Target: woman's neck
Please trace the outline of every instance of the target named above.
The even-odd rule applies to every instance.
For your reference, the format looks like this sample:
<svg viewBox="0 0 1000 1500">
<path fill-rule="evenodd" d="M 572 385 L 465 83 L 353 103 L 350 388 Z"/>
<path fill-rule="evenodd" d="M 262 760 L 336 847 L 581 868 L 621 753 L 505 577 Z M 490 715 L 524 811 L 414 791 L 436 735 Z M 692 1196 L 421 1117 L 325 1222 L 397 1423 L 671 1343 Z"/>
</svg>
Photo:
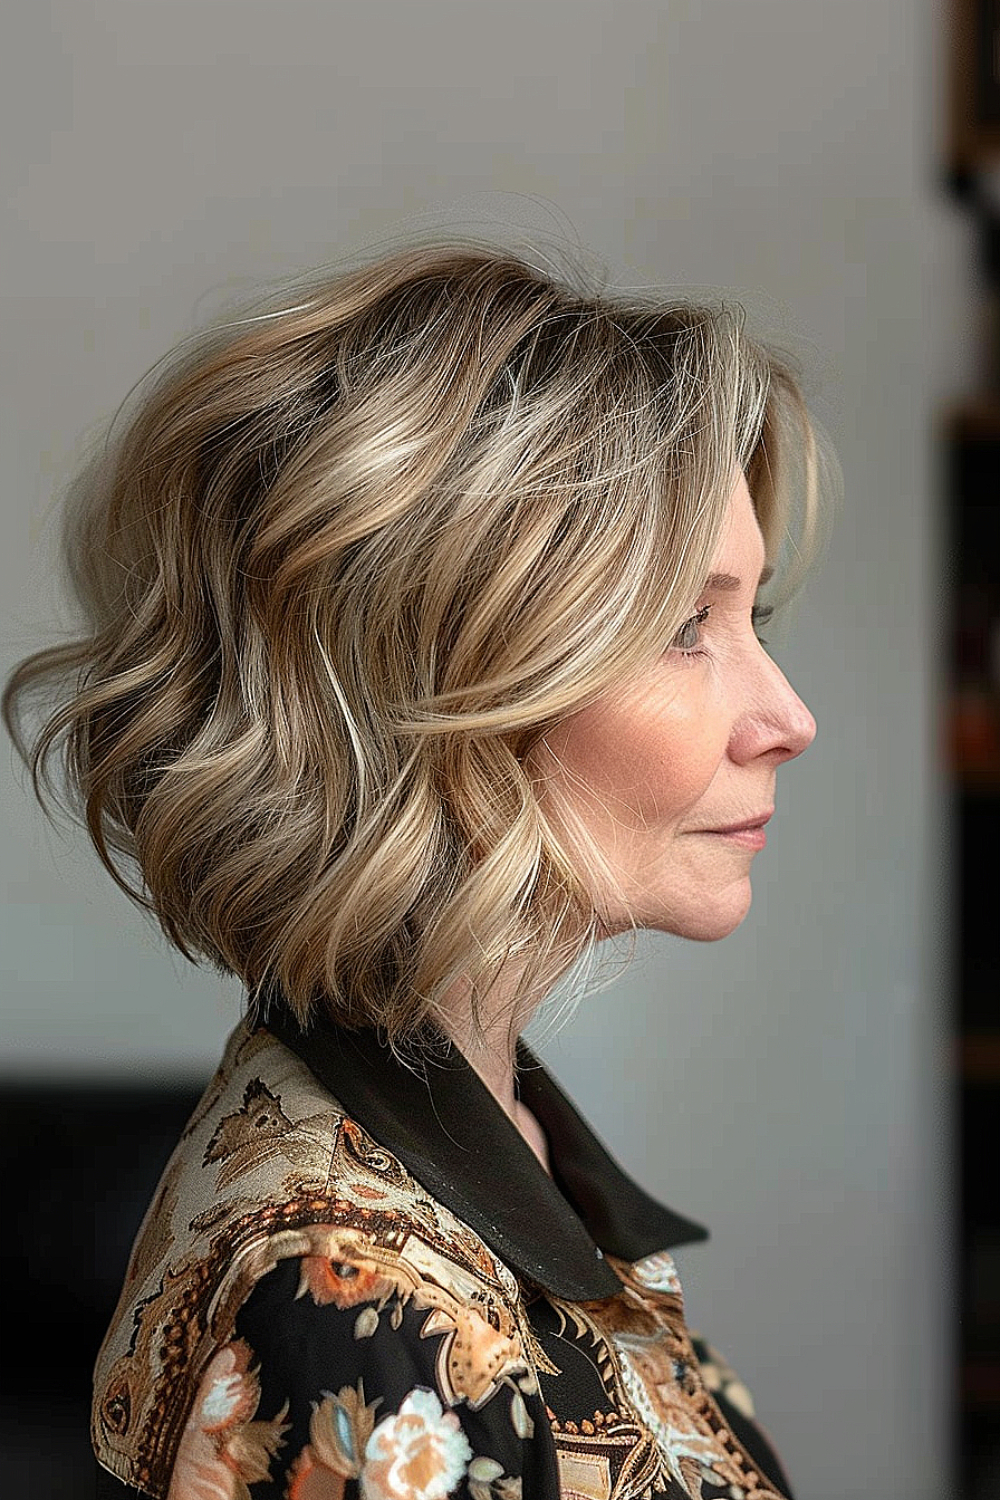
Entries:
<svg viewBox="0 0 1000 1500">
<path fill-rule="evenodd" d="M 486 1031 L 484 1040 L 474 1034 L 468 1010 L 455 1005 L 448 1010 L 453 1019 L 446 1029 L 451 1038 L 549 1174 L 551 1170 L 545 1134 L 537 1119 L 516 1097 L 514 1061 L 509 1054 L 506 1022 L 499 1021 Z"/>
<path fill-rule="evenodd" d="M 467 1060 L 504 1110 L 550 1176 L 551 1174 L 547 1143 L 543 1129 L 535 1117 L 515 1096 L 513 1065 L 503 1065 L 502 1060 L 489 1055 L 482 1061 L 465 1053 Z"/>
</svg>

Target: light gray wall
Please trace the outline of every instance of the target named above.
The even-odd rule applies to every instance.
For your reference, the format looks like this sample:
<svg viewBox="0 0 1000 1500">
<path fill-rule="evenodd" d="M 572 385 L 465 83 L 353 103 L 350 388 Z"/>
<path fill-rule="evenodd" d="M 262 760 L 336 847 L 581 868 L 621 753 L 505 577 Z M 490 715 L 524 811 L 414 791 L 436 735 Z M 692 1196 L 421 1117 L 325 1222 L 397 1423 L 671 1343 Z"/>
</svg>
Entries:
<svg viewBox="0 0 1000 1500">
<path fill-rule="evenodd" d="M 815 747 L 782 773 L 768 851 L 755 862 L 753 912 L 728 942 L 704 947 L 644 933 L 639 961 L 617 985 L 590 999 L 545 1055 L 625 1164 L 668 1203 L 710 1224 L 712 1240 L 677 1252 L 690 1318 L 744 1374 L 802 1500 L 938 1500 L 945 1492 L 953 1272 L 942 940 L 948 858 L 935 753 L 934 681 L 945 608 L 936 538 L 941 498 L 931 427 L 943 400 L 975 384 L 970 231 L 936 189 L 944 7 L 904 0 L 508 0 L 503 6 L 434 0 L 342 6 L 253 0 L 14 1 L 0 102 L 6 167 L 1 503 L 4 665 L 52 636 L 64 614 L 54 573 L 57 493 L 87 441 L 151 362 L 230 295 L 423 223 L 424 212 L 470 219 L 482 191 L 536 196 L 508 203 L 515 219 L 582 240 L 623 280 L 729 292 L 807 359 L 816 407 L 841 454 L 847 494 L 825 565 L 809 589 L 781 661 L 819 720 Z M 238 1014 L 239 990 L 173 957 L 102 871 L 83 838 L 51 833 L 4 753 L 5 1013 L 0 1050 L 3 1071 L 204 1071 Z"/>
</svg>

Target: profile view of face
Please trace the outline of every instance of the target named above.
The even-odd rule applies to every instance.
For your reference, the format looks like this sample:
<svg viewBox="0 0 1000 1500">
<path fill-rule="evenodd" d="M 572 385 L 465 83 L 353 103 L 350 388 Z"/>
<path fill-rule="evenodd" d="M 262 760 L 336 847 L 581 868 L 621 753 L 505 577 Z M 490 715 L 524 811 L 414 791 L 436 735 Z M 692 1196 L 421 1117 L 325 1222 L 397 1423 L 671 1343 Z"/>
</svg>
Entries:
<svg viewBox="0 0 1000 1500">
<path fill-rule="evenodd" d="M 815 720 L 758 639 L 751 613 L 765 564 L 764 542 L 744 476 L 740 473 L 729 501 L 724 532 L 694 616 L 643 678 L 562 721 L 544 740 L 560 764 L 544 759 L 543 768 L 550 780 L 539 793 L 543 810 L 561 828 L 560 801 L 567 800 L 620 878 L 615 890 L 603 893 L 613 917 L 622 916 L 606 935 L 626 927 L 618 892 L 630 899 L 639 925 L 706 942 L 726 936 L 745 918 L 751 903 L 750 865 L 767 840 L 762 825 L 775 809 L 777 768 L 806 749 L 816 734 Z M 741 832 L 724 831 L 749 822 L 757 826 Z M 560 789 L 554 805 L 549 793 L 553 783 Z"/>
</svg>

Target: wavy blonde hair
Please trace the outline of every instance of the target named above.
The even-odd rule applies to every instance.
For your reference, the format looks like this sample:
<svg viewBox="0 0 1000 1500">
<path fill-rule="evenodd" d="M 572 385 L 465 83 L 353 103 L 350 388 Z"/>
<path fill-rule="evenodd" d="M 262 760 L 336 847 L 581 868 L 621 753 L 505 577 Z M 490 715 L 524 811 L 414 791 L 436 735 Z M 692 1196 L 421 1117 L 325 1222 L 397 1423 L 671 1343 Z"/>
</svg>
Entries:
<svg viewBox="0 0 1000 1500">
<path fill-rule="evenodd" d="M 794 360 L 747 337 L 743 308 L 603 294 L 537 268 L 515 251 L 460 242 L 410 247 L 319 282 L 307 297 L 199 334 L 174 352 L 114 443 L 111 436 L 75 486 L 83 501 L 64 523 L 69 570 L 88 625 L 83 637 L 33 653 L 9 674 L 2 714 L 44 809 L 50 756 L 60 748 L 69 804 L 113 878 L 186 957 L 240 977 L 255 999 L 276 987 L 304 1024 L 320 999 L 345 1026 L 380 1025 L 394 1048 L 417 1036 L 457 977 L 471 984 L 472 1023 L 505 963 L 518 964 L 517 999 L 541 994 L 599 940 L 603 915 L 584 872 L 600 854 L 564 846 L 542 812 L 530 755 L 547 730 L 659 656 L 691 613 L 716 547 L 737 464 L 745 473 L 771 560 L 790 593 L 815 547 L 823 499 L 818 425 L 808 414 Z M 28 744 L 18 706 L 29 688 L 57 685 L 59 703 Z M 134 885 L 116 866 L 116 853 L 138 868 Z"/>
</svg>

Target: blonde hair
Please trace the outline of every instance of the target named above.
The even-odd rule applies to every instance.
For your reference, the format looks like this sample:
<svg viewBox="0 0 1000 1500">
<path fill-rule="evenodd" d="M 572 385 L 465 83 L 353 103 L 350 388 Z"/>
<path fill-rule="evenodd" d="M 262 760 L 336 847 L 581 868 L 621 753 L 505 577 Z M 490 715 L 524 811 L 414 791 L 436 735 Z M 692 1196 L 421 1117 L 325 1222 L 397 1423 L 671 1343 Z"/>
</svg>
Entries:
<svg viewBox="0 0 1000 1500">
<path fill-rule="evenodd" d="M 823 499 L 817 436 L 792 358 L 747 337 L 744 309 L 579 290 L 509 250 L 459 243 L 411 247 L 320 282 L 307 298 L 199 335 L 174 354 L 113 445 L 111 439 L 80 481 L 86 503 L 65 529 L 73 585 L 87 617 L 84 636 L 27 656 L 7 678 L 2 715 L 44 809 L 49 757 L 60 744 L 70 802 L 110 874 L 187 958 L 239 976 L 253 996 L 276 984 L 303 1024 L 320 998 L 343 1025 L 380 1025 L 394 1047 L 414 1039 L 457 976 L 471 981 L 473 1026 L 479 1027 L 482 999 L 508 960 L 522 966 L 515 998 L 542 993 L 597 942 L 602 916 L 579 860 L 543 816 L 529 755 L 548 729 L 660 655 L 690 614 L 707 573 L 738 465 L 746 475 L 770 557 L 791 591 L 815 547 Z M 28 746 L 16 710 L 28 688 L 58 682 L 61 702 Z M 116 852 L 139 867 L 134 886 L 115 865 Z"/>
</svg>

